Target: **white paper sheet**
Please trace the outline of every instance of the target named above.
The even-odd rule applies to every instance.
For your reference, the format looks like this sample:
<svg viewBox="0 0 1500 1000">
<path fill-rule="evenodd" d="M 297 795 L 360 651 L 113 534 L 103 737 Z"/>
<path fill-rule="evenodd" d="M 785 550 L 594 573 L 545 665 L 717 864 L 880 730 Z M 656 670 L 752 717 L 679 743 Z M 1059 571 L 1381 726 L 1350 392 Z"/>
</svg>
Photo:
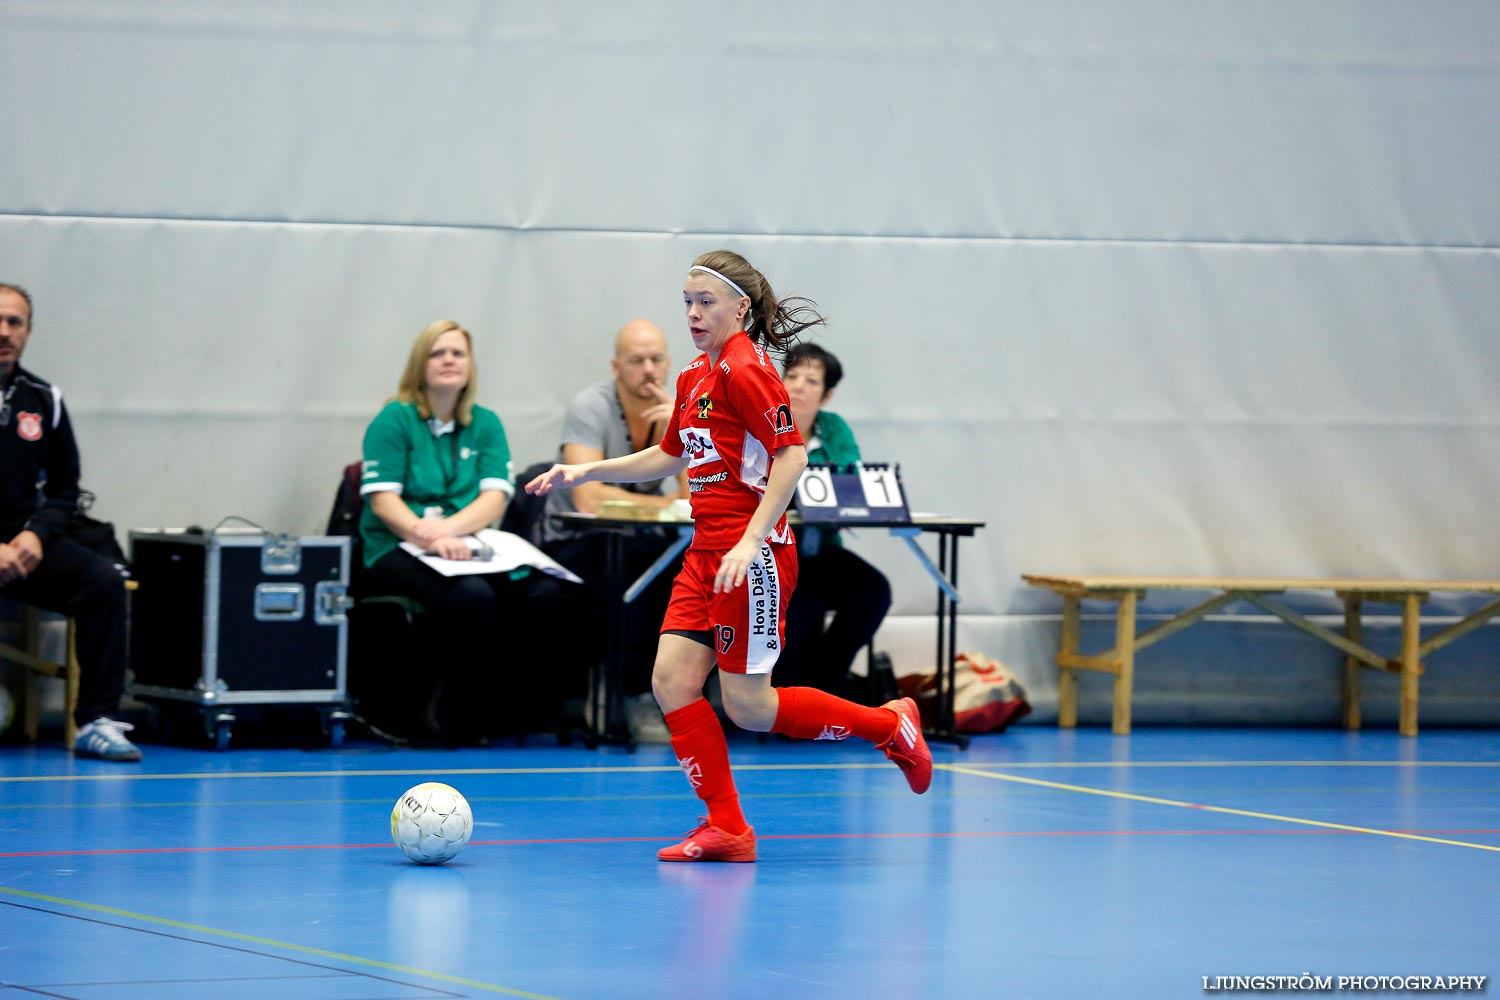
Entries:
<svg viewBox="0 0 1500 1000">
<path fill-rule="evenodd" d="M 525 564 L 555 577 L 575 583 L 583 583 L 582 579 L 523 538 L 512 533 L 489 529 L 482 529 L 475 534 L 464 539 L 473 550 L 478 551 L 487 545 L 491 552 L 490 559 L 452 560 L 433 555 L 412 542 L 402 542 L 401 547 L 444 576 L 453 576 L 508 572 Z"/>
</svg>

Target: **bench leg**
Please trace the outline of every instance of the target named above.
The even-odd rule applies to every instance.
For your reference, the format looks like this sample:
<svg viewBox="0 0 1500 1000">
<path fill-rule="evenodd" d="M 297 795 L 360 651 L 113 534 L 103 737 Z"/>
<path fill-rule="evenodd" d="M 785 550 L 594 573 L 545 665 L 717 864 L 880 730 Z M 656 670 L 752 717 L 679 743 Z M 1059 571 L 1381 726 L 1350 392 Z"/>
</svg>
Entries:
<svg viewBox="0 0 1500 1000">
<path fill-rule="evenodd" d="M 78 703 L 80 680 L 76 643 L 76 622 L 70 618 L 66 620 L 66 634 L 64 656 L 60 664 L 42 660 L 42 666 L 25 665 L 21 708 L 22 728 L 28 741 L 36 742 L 39 735 L 42 699 L 41 676 L 56 676 L 64 682 L 64 736 L 66 748 L 71 749 L 76 738 L 77 727 L 73 717 Z M 35 660 L 41 660 L 42 622 L 40 611 L 27 604 L 22 610 L 18 647 Z"/>
<path fill-rule="evenodd" d="M 1062 634 L 1059 661 L 1058 707 L 1059 714 L 1058 725 L 1062 728 L 1075 728 L 1077 723 L 1077 670 L 1062 664 L 1070 657 L 1075 656 L 1079 650 L 1079 633 L 1081 598 L 1074 596 L 1063 596 Z"/>
<path fill-rule="evenodd" d="M 1115 648 L 1119 669 L 1114 685 L 1113 720 L 1113 732 L 1117 735 L 1128 735 L 1131 730 L 1131 699 L 1133 691 L 1133 666 L 1135 647 L 1137 595 L 1135 591 L 1127 591 L 1121 597 L 1117 615 Z"/>
<path fill-rule="evenodd" d="M 1403 600 L 1400 688 L 1399 729 L 1400 735 L 1413 737 L 1417 736 L 1420 631 L 1420 596 L 1416 594 L 1406 594 Z"/>
<path fill-rule="evenodd" d="M 1362 664 L 1352 656 L 1346 656 L 1344 662 L 1342 693 L 1342 711 L 1344 728 L 1357 731 L 1361 726 Z M 1345 636 L 1351 643 L 1362 644 L 1362 601 L 1358 595 L 1347 594 L 1344 598 Z"/>
<path fill-rule="evenodd" d="M 78 728 L 74 718 L 79 697 L 80 679 L 80 671 L 76 647 L 76 621 L 70 617 L 67 621 L 64 668 L 64 747 L 71 752 L 75 742 Z"/>
<path fill-rule="evenodd" d="M 35 743 L 38 738 L 40 716 L 41 694 L 39 673 L 28 668 L 25 673 L 22 707 L 23 730 L 28 742 Z M 41 629 L 39 611 L 27 604 L 22 610 L 19 641 L 20 648 L 35 656 L 39 654 Z"/>
</svg>

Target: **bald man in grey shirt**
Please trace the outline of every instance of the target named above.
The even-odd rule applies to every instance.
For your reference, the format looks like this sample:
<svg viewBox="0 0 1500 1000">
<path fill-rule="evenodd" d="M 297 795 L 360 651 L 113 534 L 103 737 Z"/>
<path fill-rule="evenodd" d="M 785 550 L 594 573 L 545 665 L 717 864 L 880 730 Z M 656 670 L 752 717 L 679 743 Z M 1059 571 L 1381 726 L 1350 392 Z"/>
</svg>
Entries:
<svg viewBox="0 0 1500 1000">
<path fill-rule="evenodd" d="M 674 377 L 665 335 L 655 323 L 636 318 L 617 331 L 611 378 L 591 385 L 575 395 L 566 412 L 561 436 L 560 461 L 572 464 L 622 456 L 656 446 L 669 421 Z M 620 599 L 604 590 L 604 535 L 574 531 L 552 521 L 551 514 L 566 511 L 594 512 L 604 501 L 619 500 L 664 509 L 675 499 L 688 496 L 684 477 L 629 484 L 588 483 L 548 493 L 541 547 L 586 580 L 587 612 L 597 626 L 590 633 L 603 637 L 607 601 Z M 667 742 L 667 733 L 649 686 L 658 632 L 668 602 L 674 571 L 663 572 L 627 609 L 624 635 L 626 716 L 635 739 L 642 742 Z M 660 531 L 642 531 L 626 539 L 626 575 L 639 575 L 669 546 L 673 538 Z"/>
<path fill-rule="evenodd" d="M 572 464 L 622 456 L 655 446 L 668 422 L 672 403 L 670 360 L 665 335 L 655 324 L 641 318 L 628 323 L 617 333 L 612 378 L 588 386 L 574 397 L 565 414 L 561 438 L 561 462 Z M 605 500 L 621 500 L 664 509 L 675 498 L 687 495 L 682 482 L 672 478 L 629 484 L 585 483 L 571 489 L 557 489 L 548 494 L 543 533 L 544 546 L 579 534 L 553 521 L 551 514 L 575 510 L 591 514 Z"/>
</svg>

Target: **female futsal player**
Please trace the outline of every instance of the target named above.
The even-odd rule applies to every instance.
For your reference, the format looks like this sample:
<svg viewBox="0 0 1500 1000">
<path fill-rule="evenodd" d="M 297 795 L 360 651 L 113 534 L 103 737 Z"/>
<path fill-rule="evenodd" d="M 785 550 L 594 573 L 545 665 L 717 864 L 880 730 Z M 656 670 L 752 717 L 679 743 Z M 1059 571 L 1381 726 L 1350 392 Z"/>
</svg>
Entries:
<svg viewBox="0 0 1500 1000">
<path fill-rule="evenodd" d="M 738 254 L 720 250 L 701 255 L 689 269 L 683 290 L 686 315 L 694 346 L 703 352 L 677 376 L 673 416 L 659 444 L 628 456 L 576 465 L 557 465 L 525 486 L 533 495 L 583 482 L 628 482 L 665 478 L 687 469 L 695 529 L 662 626 L 653 675 L 653 691 L 665 715 L 674 753 L 709 814 L 684 842 L 659 851 L 660 861 L 755 861 L 755 835 L 742 813 L 730 768 L 725 735 L 702 689 L 717 661 L 724 706 L 731 720 L 744 729 L 812 739 L 844 739 L 853 734 L 873 743 L 901 768 L 913 792 L 924 793 L 931 782 L 932 762 L 914 701 L 905 698 L 879 707 L 863 707 L 811 687 L 773 688 L 770 675 L 783 642 L 786 608 L 797 578 L 796 546 L 784 514 L 808 458 L 783 385 L 765 350 L 783 351 L 801 330 L 824 321 L 806 300 L 779 301 L 765 277 Z"/>
</svg>

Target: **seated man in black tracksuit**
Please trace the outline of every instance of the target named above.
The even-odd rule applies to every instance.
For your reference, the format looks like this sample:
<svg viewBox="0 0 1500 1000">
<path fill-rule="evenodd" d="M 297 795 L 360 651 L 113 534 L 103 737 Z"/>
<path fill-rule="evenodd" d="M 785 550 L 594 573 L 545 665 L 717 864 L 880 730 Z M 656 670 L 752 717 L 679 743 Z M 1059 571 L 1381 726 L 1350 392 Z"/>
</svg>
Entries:
<svg viewBox="0 0 1500 1000">
<path fill-rule="evenodd" d="M 0 283 L 0 596 L 70 616 L 76 620 L 80 686 L 75 718 L 79 728 L 73 749 L 75 755 L 115 761 L 139 761 L 142 755 L 124 733 L 133 727 L 110 718 L 118 712 L 126 668 L 126 604 L 122 576 L 116 565 L 65 537 L 63 532 L 78 503 L 80 461 L 72 429 L 58 389 L 20 367 L 20 357 L 31 332 L 33 310 L 30 295 L 17 285 Z"/>
</svg>

